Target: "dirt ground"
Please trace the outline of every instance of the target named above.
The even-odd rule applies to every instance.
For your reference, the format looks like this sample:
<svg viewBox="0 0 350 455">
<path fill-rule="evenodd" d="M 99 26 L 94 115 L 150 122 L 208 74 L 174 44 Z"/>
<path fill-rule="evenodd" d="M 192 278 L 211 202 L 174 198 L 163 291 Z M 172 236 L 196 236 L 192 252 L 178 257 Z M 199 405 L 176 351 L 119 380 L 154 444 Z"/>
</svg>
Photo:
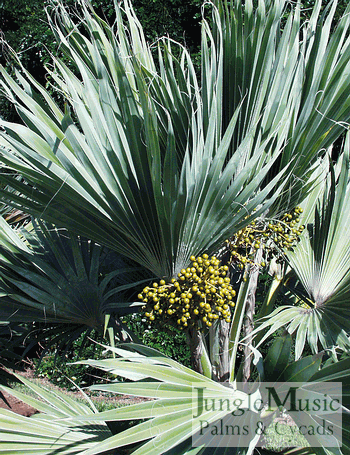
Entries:
<svg viewBox="0 0 350 455">
<path fill-rule="evenodd" d="M 29 417 L 37 412 L 37 410 L 23 402 L 4 392 L 5 393 L 1 393 L 0 400 L 0 408 L 2 408 L 10 410 L 14 412 L 23 416 Z"/>
</svg>

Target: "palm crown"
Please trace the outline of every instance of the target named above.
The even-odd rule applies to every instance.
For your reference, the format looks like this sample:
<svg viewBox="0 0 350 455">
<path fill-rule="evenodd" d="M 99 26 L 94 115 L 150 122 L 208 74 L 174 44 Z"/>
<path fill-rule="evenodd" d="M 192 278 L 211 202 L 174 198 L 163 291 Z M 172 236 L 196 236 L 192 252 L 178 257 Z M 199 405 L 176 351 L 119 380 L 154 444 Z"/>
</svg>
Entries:
<svg viewBox="0 0 350 455">
<path fill-rule="evenodd" d="M 345 38 L 349 19 L 345 17 L 328 44 L 325 38 L 334 8 L 327 14 L 322 34 L 317 21 L 317 10 L 305 28 L 303 41 L 299 42 L 299 11 L 291 13 L 283 31 L 279 30 L 284 1 L 270 3 L 266 11 L 262 3 L 254 13 L 249 1 L 242 12 L 239 1 L 233 11 L 228 4 L 213 6 L 214 32 L 210 31 L 208 23 L 203 21 L 202 46 L 202 83 L 200 87 L 189 53 L 180 46 L 167 40 L 160 42 L 157 65 L 130 5 L 126 1 L 123 12 L 118 6 L 116 26 L 112 29 L 84 5 L 80 23 L 87 32 L 82 34 L 61 5 L 56 7 L 57 22 L 51 22 L 62 48 L 74 66 L 74 71 L 62 60 L 54 58 L 55 70 L 51 73 L 56 85 L 67 101 L 63 113 L 44 88 L 40 86 L 23 70 L 24 76 L 18 72 L 19 85 L 2 69 L 2 88 L 16 105 L 25 125 L 3 122 L 1 161 L 10 169 L 14 169 L 24 177 L 23 182 L 13 179 L 11 175 L 3 176 L 3 181 L 19 191 L 21 196 L 2 188 L 1 199 L 36 216 L 66 227 L 126 255 L 146 267 L 159 277 L 171 277 L 187 264 L 191 255 L 205 251 L 212 252 L 232 233 L 249 222 L 253 210 L 258 209 L 254 216 L 264 213 L 274 201 L 273 212 L 280 210 L 281 202 L 293 206 L 301 197 L 300 182 L 304 182 L 321 149 L 341 133 L 341 128 L 334 120 L 348 121 L 346 85 L 340 81 L 347 71 Z M 242 54 L 251 73 L 237 71 Z M 337 110 L 333 100 L 342 98 L 342 105 Z M 130 33 L 126 33 L 123 18 L 125 14 Z M 179 49 L 179 58 L 173 56 L 172 48 Z M 245 22 L 236 27 L 236 18 Z M 318 57 L 325 54 L 321 65 Z"/>
</svg>

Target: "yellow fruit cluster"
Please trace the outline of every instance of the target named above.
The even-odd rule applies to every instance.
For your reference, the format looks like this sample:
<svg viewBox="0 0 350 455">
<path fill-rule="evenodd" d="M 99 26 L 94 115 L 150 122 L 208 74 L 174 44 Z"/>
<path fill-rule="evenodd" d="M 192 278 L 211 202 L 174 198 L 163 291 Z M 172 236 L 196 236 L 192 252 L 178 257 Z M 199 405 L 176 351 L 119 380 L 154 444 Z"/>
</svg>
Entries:
<svg viewBox="0 0 350 455">
<path fill-rule="evenodd" d="M 251 222 L 248 226 L 241 230 L 227 242 L 231 252 L 231 258 L 238 268 L 243 269 L 247 263 L 254 264 L 255 251 L 261 247 L 265 249 L 264 257 L 265 261 L 261 262 L 260 266 L 264 267 L 269 259 L 274 248 L 281 250 L 289 250 L 299 241 L 299 237 L 305 228 L 303 225 L 299 226 L 300 221 L 299 216 L 303 211 L 302 207 L 297 207 L 290 213 L 285 213 L 279 220 L 271 220 L 267 223 L 261 220 Z"/>
<path fill-rule="evenodd" d="M 237 295 L 230 284 L 230 279 L 227 275 L 228 271 L 228 265 L 220 266 L 220 261 L 214 256 L 209 258 L 207 254 L 197 257 L 191 256 L 191 266 L 181 271 L 176 278 L 172 278 L 169 284 L 163 280 L 150 286 L 145 287 L 137 297 L 145 303 L 143 310 L 149 322 L 167 322 L 185 329 L 191 327 L 210 327 L 215 320 L 222 319 L 231 322 L 231 309 L 234 305 L 233 298 Z"/>
</svg>

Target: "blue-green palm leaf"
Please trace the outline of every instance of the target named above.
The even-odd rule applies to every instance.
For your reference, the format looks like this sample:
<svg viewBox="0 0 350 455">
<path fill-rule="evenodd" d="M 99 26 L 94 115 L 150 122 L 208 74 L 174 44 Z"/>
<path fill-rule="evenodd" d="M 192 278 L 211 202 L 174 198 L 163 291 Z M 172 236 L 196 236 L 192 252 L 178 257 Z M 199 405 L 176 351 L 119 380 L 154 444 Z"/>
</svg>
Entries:
<svg viewBox="0 0 350 455">
<path fill-rule="evenodd" d="M 206 453 L 204 446 L 192 448 L 192 436 L 200 425 L 200 417 L 192 418 L 196 401 L 194 390 L 195 386 L 205 387 L 208 395 L 217 398 L 247 399 L 247 394 L 238 390 L 228 388 L 189 369 L 170 359 L 153 349 L 131 343 L 124 348 L 106 348 L 119 357 L 84 361 L 100 369 L 133 380 L 126 382 L 114 382 L 104 385 L 98 385 L 93 389 L 150 398 L 132 405 L 98 413 L 86 405 L 75 404 L 72 399 L 48 391 L 24 379 L 23 382 L 33 390 L 42 399 L 32 398 L 26 394 L 3 387 L 3 389 L 39 409 L 41 413 L 31 418 L 11 417 L 8 412 L 0 410 L 0 451 L 19 450 L 23 452 L 43 449 L 42 453 L 54 454 L 57 449 L 66 454 L 75 452 L 87 455 L 99 454 L 124 449 L 129 446 L 134 454 L 187 454 Z M 117 429 L 119 421 L 136 420 L 140 422 L 124 431 L 111 434 L 106 426 L 105 422 L 113 422 Z M 204 411 L 205 418 L 211 422 L 228 414 L 228 410 L 218 411 Z M 45 430 L 49 433 L 47 438 L 42 437 Z M 86 433 L 86 440 L 81 436 Z M 70 445 L 76 440 L 75 446 Z M 221 453 L 225 453 L 221 447 Z"/>
<path fill-rule="evenodd" d="M 141 267 L 132 264 L 114 253 L 109 252 L 94 242 L 82 239 L 68 232 L 40 222 L 22 229 L 12 230 L 4 220 L 0 218 L 1 231 L 0 238 L 0 320 L 12 322 L 30 322 L 35 321 L 51 323 L 68 323 L 102 330 L 105 320 L 105 315 L 112 313 L 116 315 L 135 310 L 139 307 L 132 302 L 133 294 L 130 289 L 149 280 L 149 274 Z M 129 290 L 129 295 L 124 293 Z"/>
<path fill-rule="evenodd" d="M 134 404 L 97 413 L 94 407 L 74 402 L 71 398 L 35 385 L 25 379 L 21 380 L 38 395 L 40 399 L 32 397 L 25 393 L 2 387 L 9 393 L 38 409 L 41 413 L 25 419 L 0 409 L 0 449 L 4 453 L 17 450 L 23 453 L 42 453 L 54 455 L 59 449 L 63 453 L 79 453 L 85 455 L 95 455 L 113 451 L 128 449 L 135 455 L 147 454 L 158 455 L 229 455 L 241 453 L 251 453 L 257 443 L 257 438 L 253 438 L 249 447 L 245 438 L 245 447 L 241 445 L 240 435 L 235 435 L 230 441 L 235 447 L 212 447 L 206 446 L 194 447 L 192 438 L 200 424 L 201 418 L 214 423 L 229 412 L 227 408 L 223 409 L 204 408 L 200 416 L 193 415 L 199 405 L 194 387 L 206 388 L 206 396 L 219 400 L 232 400 L 231 411 L 235 400 L 248 400 L 247 393 L 237 390 L 234 383 L 230 389 L 183 366 L 151 348 L 131 343 L 122 348 L 107 348 L 117 357 L 83 361 L 79 362 L 130 379 L 126 382 L 114 381 L 93 386 L 92 390 L 118 394 L 126 394 L 147 398 Z M 286 356 L 282 371 L 283 380 L 294 382 L 302 382 L 309 397 L 314 381 L 342 382 L 343 387 L 344 421 L 347 422 L 349 377 L 349 359 L 320 369 L 321 355 L 314 355 L 289 364 Z M 257 423 L 255 417 L 259 420 L 265 418 L 252 410 L 237 418 L 241 427 L 247 424 L 254 434 Z M 345 426 L 343 434 L 344 447 L 333 449 L 329 453 L 348 453 L 348 432 Z M 118 422 L 140 421 L 124 431 L 118 431 Z M 312 419 L 315 414 L 311 411 L 296 413 Z M 341 391 L 331 387 L 330 395 L 340 397 Z M 113 422 L 114 434 L 107 429 L 105 422 Z M 273 352 L 280 358 L 280 341 Z M 276 359 L 270 357 L 269 368 L 273 370 Z M 325 451 L 326 447 L 319 447 L 320 454 Z M 48 434 L 42 437 L 45 430 Z M 323 442 L 321 437 L 318 445 Z M 277 380 L 275 375 L 271 380 Z"/>
<path fill-rule="evenodd" d="M 213 251 L 235 230 L 249 222 L 245 217 L 264 204 L 271 204 L 270 196 L 274 181 L 261 192 L 259 186 L 277 157 L 271 157 L 265 148 L 276 138 L 278 151 L 280 142 L 277 125 L 265 137 L 254 141 L 259 125 L 253 124 L 231 158 L 229 148 L 238 118 L 239 106 L 223 131 L 219 115 L 221 94 L 220 74 L 213 76 L 216 81 L 209 90 L 216 100 L 204 114 L 201 91 L 191 59 L 186 50 L 165 40 L 160 48 L 159 69 L 155 65 L 141 29 L 128 2 L 124 3 L 131 37 L 125 31 L 120 7 L 116 5 L 117 21 L 114 31 L 85 6 L 81 6 L 85 33 L 81 33 L 61 4 L 57 7 L 58 25 L 52 24 L 62 49 L 66 52 L 79 77 L 61 60 L 55 59 L 55 69 L 51 76 L 67 100 L 66 110 L 62 112 L 47 92 L 24 71 L 25 78 L 18 73 L 19 85 L 2 69 L 2 87 L 15 105 L 26 126 L 4 122 L 3 147 L 0 160 L 10 169 L 14 169 L 23 176 L 25 182 L 20 182 L 7 175 L 2 177 L 4 182 L 20 192 L 21 197 L 1 189 L 1 200 L 29 212 L 35 216 L 65 227 L 109 247 L 138 262 L 160 277 L 171 277 L 188 263 L 190 255 Z M 181 58 L 172 57 L 171 46 L 176 47 Z M 214 49 L 207 51 L 207 60 L 214 54 Z M 207 30 L 203 34 L 204 42 L 211 33 Z M 215 52 L 222 55 L 222 42 Z M 242 168 L 242 156 L 248 155 L 251 159 L 245 159 Z"/>
<path fill-rule="evenodd" d="M 224 126 L 228 124 L 235 109 L 241 105 L 232 144 L 232 154 L 253 125 L 259 123 L 258 134 L 265 137 L 278 126 L 278 137 L 283 145 L 280 158 L 269 174 L 267 181 L 286 165 L 293 171 L 288 176 L 288 181 L 282 180 L 287 187 L 272 209 L 271 214 L 293 208 L 302 201 L 310 188 L 309 177 L 319 157 L 324 156 L 324 152 L 344 131 L 344 127 L 350 120 L 349 74 L 350 60 L 350 49 L 348 36 L 350 24 L 350 4 L 338 25 L 333 23 L 338 1 L 331 1 L 321 13 L 321 0 L 316 1 L 310 19 L 302 23 L 299 2 L 293 8 L 290 2 L 282 1 L 259 2 L 253 6 L 253 1 L 217 0 L 217 4 L 223 27 L 217 26 L 218 22 L 214 20 L 214 39 L 216 43 L 223 42 L 223 57 L 218 54 L 217 66 L 210 65 L 203 54 L 204 71 L 214 73 L 222 70 L 222 121 Z M 204 112 L 209 112 L 213 98 L 208 90 L 208 97 L 203 96 Z M 268 145 L 272 154 L 280 146 L 276 139 Z M 219 58 L 223 58 L 223 70 L 219 64 Z"/>
<path fill-rule="evenodd" d="M 290 333 L 295 333 L 296 339 L 296 350 L 295 354 L 297 358 L 302 354 L 306 341 L 315 353 L 321 348 L 325 349 L 339 347 L 347 350 L 350 345 L 349 337 L 350 333 L 349 317 L 350 313 L 350 238 L 349 211 L 350 203 L 349 166 L 350 136 L 348 135 L 346 140 L 344 153 L 340 161 L 340 174 L 336 183 L 336 173 L 332 168 L 329 178 L 324 181 L 324 188 L 313 211 L 313 217 L 306 213 L 305 217 L 308 222 L 306 232 L 302 235 L 299 244 L 292 250 L 286 252 L 286 258 L 296 278 L 289 281 L 288 292 L 287 296 L 291 297 L 295 304 L 291 307 L 283 306 L 276 309 L 265 322 L 260 325 L 258 330 L 269 328 L 264 339 L 279 328 L 285 326 Z M 318 198 L 320 192 L 319 188 L 315 188 L 314 193 L 305 204 L 311 206 L 315 206 L 312 199 Z"/>
</svg>

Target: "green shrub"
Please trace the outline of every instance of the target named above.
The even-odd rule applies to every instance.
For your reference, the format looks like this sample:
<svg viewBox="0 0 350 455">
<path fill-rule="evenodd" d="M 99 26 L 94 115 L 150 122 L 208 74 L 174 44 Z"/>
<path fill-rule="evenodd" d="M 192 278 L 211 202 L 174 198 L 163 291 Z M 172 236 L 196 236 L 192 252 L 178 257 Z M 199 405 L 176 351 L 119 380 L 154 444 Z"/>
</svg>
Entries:
<svg viewBox="0 0 350 455">
<path fill-rule="evenodd" d="M 151 327 L 145 318 L 143 318 L 141 314 L 132 314 L 125 317 L 124 321 L 128 327 L 139 339 L 144 344 L 158 350 L 169 357 L 181 363 L 186 366 L 190 366 L 190 351 L 187 342 L 186 335 L 182 330 L 175 328 L 177 327 L 166 326 L 161 330 Z"/>
<path fill-rule="evenodd" d="M 69 390 L 74 388 L 72 381 L 84 387 L 96 382 L 95 372 L 85 365 L 72 365 L 72 363 L 77 361 L 96 357 L 96 355 L 101 355 L 103 347 L 95 343 L 84 343 L 84 334 L 74 342 L 67 351 L 63 354 L 55 348 L 50 349 L 41 359 L 34 360 L 37 377 L 45 377 L 52 383 Z M 97 373 L 100 375 L 100 371 Z"/>
<path fill-rule="evenodd" d="M 46 353 L 42 358 L 34 361 L 36 373 L 39 377 L 44 377 L 54 384 L 69 389 L 75 388 L 72 381 L 84 387 L 96 382 L 96 376 L 101 377 L 101 372 L 92 370 L 84 365 L 73 365 L 74 362 L 95 357 L 102 354 L 103 347 L 95 343 L 85 343 L 86 340 L 82 334 L 69 348 L 64 354 L 58 352 L 57 348 L 53 348 Z M 139 314 L 133 314 L 125 317 L 124 321 L 132 332 L 146 345 L 158 350 L 169 357 L 187 366 L 190 366 L 190 352 L 188 347 L 185 333 L 177 328 L 169 327 L 164 327 L 164 330 L 158 330 L 150 327 L 146 320 Z"/>
</svg>

